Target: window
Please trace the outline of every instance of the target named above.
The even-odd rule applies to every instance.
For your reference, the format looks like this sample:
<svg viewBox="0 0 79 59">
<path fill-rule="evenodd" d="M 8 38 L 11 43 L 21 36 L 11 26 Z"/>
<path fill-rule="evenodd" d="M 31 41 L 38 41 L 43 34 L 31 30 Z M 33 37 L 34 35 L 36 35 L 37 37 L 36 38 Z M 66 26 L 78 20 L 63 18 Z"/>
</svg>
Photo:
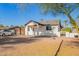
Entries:
<svg viewBox="0 0 79 59">
<path fill-rule="evenodd" d="M 28 30 L 29 32 L 30 28 L 28 25 Z"/>
<path fill-rule="evenodd" d="M 46 26 L 46 30 L 52 30 L 51 25 L 49 24 L 47 25 Z"/>
</svg>

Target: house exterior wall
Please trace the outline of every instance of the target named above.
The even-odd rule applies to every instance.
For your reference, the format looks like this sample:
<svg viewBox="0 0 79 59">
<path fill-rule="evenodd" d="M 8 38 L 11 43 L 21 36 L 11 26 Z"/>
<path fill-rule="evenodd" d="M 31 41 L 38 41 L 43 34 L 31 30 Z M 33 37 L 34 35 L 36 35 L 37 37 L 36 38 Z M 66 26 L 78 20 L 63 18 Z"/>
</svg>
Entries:
<svg viewBox="0 0 79 59">
<path fill-rule="evenodd" d="M 25 29 L 25 35 L 28 36 L 33 36 L 34 34 L 33 30 L 30 28 L 30 31 L 28 31 L 28 26 L 26 26 Z"/>
<path fill-rule="evenodd" d="M 27 37 L 28 33 L 28 26 L 25 26 L 25 34 Z"/>
<path fill-rule="evenodd" d="M 53 35 L 54 34 L 58 36 L 59 34 L 58 35 L 59 28 L 58 24 L 57 26 L 53 26 L 52 24 L 52 30 L 46 30 L 46 26 L 41 26 L 36 23 L 32 22 L 28 24 L 25 26 L 25 35 L 27 36 L 32 35 L 30 36 L 34 36 L 47 35 Z M 33 31 L 30 27 L 30 31 L 28 31 L 28 26 L 32 26 L 30 25 L 37 25 L 37 26 Z"/>
<path fill-rule="evenodd" d="M 34 36 L 35 34 L 33 30 L 32 28 L 31 30 L 31 27 L 29 32 L 28 29 L 29 26 L 38 25 L 37 23 L 31 22 L 25 26 L 25 35 L 28 36 L 30 36 L 28 35 Z"/>
<path fill-rule="evenodd" d="M 51 36 L 55 35 L 59 36 L 58 31 L 59 27 L 58 29 L 58 26 L 52 26 L 52 30 L 46 30 L 46 26 L 44 26 L 40 29 L 42 30 L 39 30 L 39 35 L 47 35 Z"/>
<path fill-rule="evenodd" d="M 15 27 L 13 28 L 9 28 L 9 30 L 14 30 L 15 31 L 15 35 L 19 36 L 20 35 L 25 35 L 25 28 L 19 27 Z"/>
<path fill-rule="evenodd" d="M 21 29 L 19 28 L 14 28 L 15 32 L 16 35 L 20 35 L 21 33 Z"/>
<path fill-rule="evenodd" d="M 58 29 L 58 26 L 52 26 L 52 29 L 53 33 L 57 35 L 58 31 L 59 27 Z"/>
<path fill-rule="evenodd" d="M 21 28 L 21 35 L 25 35 L 25 28 Z"/>
</svg>

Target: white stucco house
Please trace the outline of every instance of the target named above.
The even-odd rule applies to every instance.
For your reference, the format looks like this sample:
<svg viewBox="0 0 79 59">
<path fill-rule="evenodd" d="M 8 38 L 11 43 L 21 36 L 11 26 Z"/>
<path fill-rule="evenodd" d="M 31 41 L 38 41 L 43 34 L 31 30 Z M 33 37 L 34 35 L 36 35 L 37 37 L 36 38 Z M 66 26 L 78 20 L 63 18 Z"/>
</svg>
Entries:
<svg viewBox="0 0 79 59">
<path fill-rule="evenodd" d="M 61 28 L 61 24 L 60 21 L 56 20 L 43 20 L 39 22 L 31 20 L 25 24 L 25 35 L 28 36 L 60 36 L 60 32 L 59 34 Z"/>
</svg>

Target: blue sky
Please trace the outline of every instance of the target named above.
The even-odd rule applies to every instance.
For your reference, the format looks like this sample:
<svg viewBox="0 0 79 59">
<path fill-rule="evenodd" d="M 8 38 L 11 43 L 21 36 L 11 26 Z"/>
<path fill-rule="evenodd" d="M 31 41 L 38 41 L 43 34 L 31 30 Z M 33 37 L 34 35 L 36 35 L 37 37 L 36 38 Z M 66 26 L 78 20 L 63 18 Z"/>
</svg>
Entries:
<svg viewBox="0 0 79 59">
<path fill-rule="evenodd" d="M 38 4 L 30 4 L 24 7 L 26 8 L 22 9 L 20 8 L 22 7 L 17 6 L 19 5 L 13 4 L 9 3 L 11 4 L 0 4 L 0 24 L 7 25 L 5 26 L 9 25 L 7 26 L 14 25 L 15 26 L 20 25 L 24 25 L 25 24 L 30 20 L 40 21 L 40 19 L 50 20 L 53 19 L 51 20 L 56 19 L 61 19 L 63 22 L 63 20 L 67 20 L 68 18 L 66 16 L 58 15 L 60 16 L 55 16 L 50 13 L 46 14 L 46 15 L 42 13 L 40 9 L 37 5 Z M 76 10 L 70 15 L 74 16 L 74 19 L 76 19 L 76 15 L 79 15 L 78 11 L 77 13 L 78 10 Z M 75 14 L 74 15 L 74 13 L 75 13 Z"/>
</svg>

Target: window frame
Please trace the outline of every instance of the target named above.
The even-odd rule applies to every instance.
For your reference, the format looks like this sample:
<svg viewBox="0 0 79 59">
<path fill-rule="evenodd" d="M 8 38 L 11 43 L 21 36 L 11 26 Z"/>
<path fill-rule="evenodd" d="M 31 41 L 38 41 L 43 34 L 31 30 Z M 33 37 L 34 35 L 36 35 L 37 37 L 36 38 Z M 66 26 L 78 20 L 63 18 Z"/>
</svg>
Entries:
<svg viewBox="0 0 79 59">
<path fill-rule="evenodd" d="M 52 30 L 52 26 L 49 24 L 46 25 L 46 30 Z"/>
</svg>

